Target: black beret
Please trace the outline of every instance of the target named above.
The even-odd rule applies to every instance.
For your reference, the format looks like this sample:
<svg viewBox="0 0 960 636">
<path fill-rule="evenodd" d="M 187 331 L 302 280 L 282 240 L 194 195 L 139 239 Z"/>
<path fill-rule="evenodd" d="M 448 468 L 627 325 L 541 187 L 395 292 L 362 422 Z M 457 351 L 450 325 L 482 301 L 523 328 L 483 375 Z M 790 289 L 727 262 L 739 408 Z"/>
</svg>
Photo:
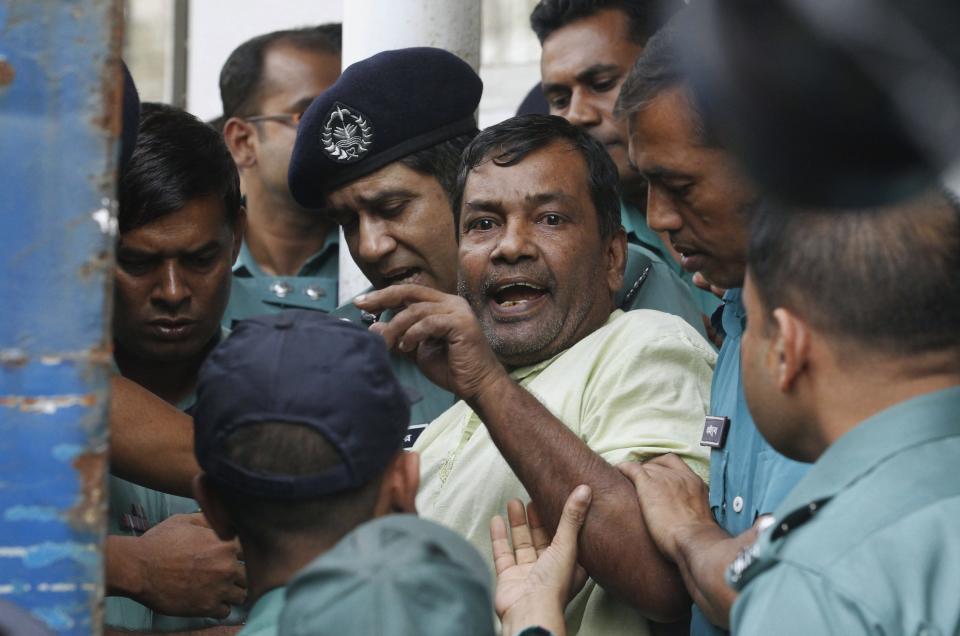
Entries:
<svg viewBox="0 0 960 636">
<path fill-rule="evenodd" d="M 468 64 L 450 52 L 438 48 L 416 47 L 382 52 L 349 66 L 335 83 L 314 100 L 300 121 L 288 175 L 290 191 L 297 202 L 307 208 L 321 208 L 325 194 L 343 185 L 373 172 L 412 153 L 477 129 L 474 114 L 479 104 L 482 88 L 481 80 Z"/>
</svg>

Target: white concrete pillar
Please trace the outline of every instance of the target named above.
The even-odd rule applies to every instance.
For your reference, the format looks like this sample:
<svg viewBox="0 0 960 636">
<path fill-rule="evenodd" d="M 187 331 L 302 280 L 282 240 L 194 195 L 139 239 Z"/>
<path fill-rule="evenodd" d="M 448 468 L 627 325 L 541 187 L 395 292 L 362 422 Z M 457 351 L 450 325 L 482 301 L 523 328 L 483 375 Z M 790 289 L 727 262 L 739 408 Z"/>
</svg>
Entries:
<svg viewBox="0 0 960 636">
<path fill-rule="evenodd" d="M 415 46 L 430 46 L 445 49 L 459 56 L 478 71 L 480 60 L 481 30 L 481 0 L 343 0 L 343 67 L 382 51 Z M 369 283 L 354 262 L 341 235 L 341 246 L 339 262 L 339 300 L 342 304 L 367 287 Z"/>
</svg>

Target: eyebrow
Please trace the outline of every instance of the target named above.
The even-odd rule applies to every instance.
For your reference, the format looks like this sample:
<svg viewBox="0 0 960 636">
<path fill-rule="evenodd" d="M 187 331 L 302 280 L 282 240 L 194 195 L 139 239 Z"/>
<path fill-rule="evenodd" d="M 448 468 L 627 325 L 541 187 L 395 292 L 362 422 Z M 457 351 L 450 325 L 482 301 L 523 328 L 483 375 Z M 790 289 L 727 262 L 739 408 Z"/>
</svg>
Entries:
<svg viewBox="0 0 960 636">
<path fill-rule="evenodd" d="M 640 171 L 631 160 L 630 165 L 636 169 L 646 179 L 668 180 L 679 179 L 690 179 L 694 177 L 689 174 L 675 171 L 661 166 L 654 166 L 648 169 Z"/>
<path fill-rule="evenodd" d="M 358 199 L 365 205 L 376 207 L 380 206 L 392 199 L 400 199 L 398 198 L 413 199 L 419 197 L 419 193 L 405 188 L 393 188 L 375 192 L 371 195 L 359 195 Z"/>
<path fill-rule="evenodd" d="M 584 83 L 603 73 L 610 72 L 620 72 L 619 67 L 613 64 L 595 64 L 579 72 L 575 77 L 577 83 Z M 565 85 L 560 83 L 550 82 L 546 82 L 541 84 L 541 89 L 545 94 L 551 92 L 567 91 L 570 89 Z"/>
<path fill-rule="evenodd" d="M 159 257 L 166 253 L 162 251 L 147 251 L 133 247 L 120 245 L 117 249 L 117 253 L 129 257 L 152 258 Z M 222 248 L 221 241 L 214 239 L 195 249 L 185 250 L 178 250 L 178 254 L 194 255 L 214 249 Z"/>
<path fill-rule="evenodd" d="M 524 201 L 527 206 L 533 207 L 555 202 L 570 203 L 576 203 L 576 198 L 566 193 L 559 191 L 551 191 L 540 193 L 524 195 Z M 500 200 L 488 199 L 472 199 L 463 203 L 464 207 L 474 210 L 480 210 L 501 212 L 504 208 L 503 204 Z"/>
</svg>

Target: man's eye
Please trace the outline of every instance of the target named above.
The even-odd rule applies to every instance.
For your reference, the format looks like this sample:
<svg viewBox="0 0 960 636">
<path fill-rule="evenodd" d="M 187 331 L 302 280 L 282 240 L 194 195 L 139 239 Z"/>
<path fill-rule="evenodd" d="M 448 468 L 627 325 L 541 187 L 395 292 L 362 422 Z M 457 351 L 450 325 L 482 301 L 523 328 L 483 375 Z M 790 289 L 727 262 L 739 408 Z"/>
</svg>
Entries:
<svg viewBox="0 0 960 636">
<path fill-rule="evenodd" d="M 689 196 L 692 191 L 693 187 L 693 183 L 688 183 L 686 184 L 666 187 L 670 194 L 674 197 L 683 199 Z"/>
<path fill-rule="evenodd" d="M 592 86 L 595 91 L 601 92 L 605 92 L 614 88 L 617 84 L 617 78 L 609 78 L 595 81 Z"/>
<path fill-rule="evenodd" d="M 548 104 L 551 110 L 561 110 L 565 109 L 569 105 L 569 101 L 568 97 L 564 96 L 559 96 L 557 97 L 552 97 L 548 99 Z"/>
<path fill-rule="evenodd" d="M 561 224 L 562 220 L 559 214 L 549 213 L 542 216 L 541 221 L 547 225 L 556 226 Z"/>
<path fill-rule="evenodd" d="M 482 218 L 470 222 L 467 227 L 467 231 L 473 230 L 488 231 L 494 228 L 494 223 L 492 219 L 486 218 Z"/>
<path fill-rule="evenodd" d="M 149 271 L 152 267 L 152 263 L 150 260 L 142 259 L 132 259 L 118 258 L 117 263 L 123 271 L 131 275 L 141 275 Z"/>
<path fill-rule="evenodd" d="M 200 268 L 209 267 L 215 262 L 219 252 L 214 252 L 212 253 L 198 254 L 186 256 L 185 261 L 189 267 Z"/>
</svg>

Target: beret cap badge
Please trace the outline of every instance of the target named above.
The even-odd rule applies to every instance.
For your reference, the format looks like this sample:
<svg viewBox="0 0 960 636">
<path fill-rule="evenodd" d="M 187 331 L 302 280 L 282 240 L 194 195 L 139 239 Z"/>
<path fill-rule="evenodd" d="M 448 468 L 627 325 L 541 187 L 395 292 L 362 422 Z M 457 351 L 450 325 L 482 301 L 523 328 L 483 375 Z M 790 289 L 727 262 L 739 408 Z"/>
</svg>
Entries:
<svg viewBox="0 0 960 636">
<path fill-rule="evenodd" d="M 336 101 L 327 116 L 320 137 L 325 154 L 333 160 L 342 163 L 351 163 L 357 161 L 367 154 L 373 142 L 373 129 L 367 118 L 357 111 Z"/>
</svg>

